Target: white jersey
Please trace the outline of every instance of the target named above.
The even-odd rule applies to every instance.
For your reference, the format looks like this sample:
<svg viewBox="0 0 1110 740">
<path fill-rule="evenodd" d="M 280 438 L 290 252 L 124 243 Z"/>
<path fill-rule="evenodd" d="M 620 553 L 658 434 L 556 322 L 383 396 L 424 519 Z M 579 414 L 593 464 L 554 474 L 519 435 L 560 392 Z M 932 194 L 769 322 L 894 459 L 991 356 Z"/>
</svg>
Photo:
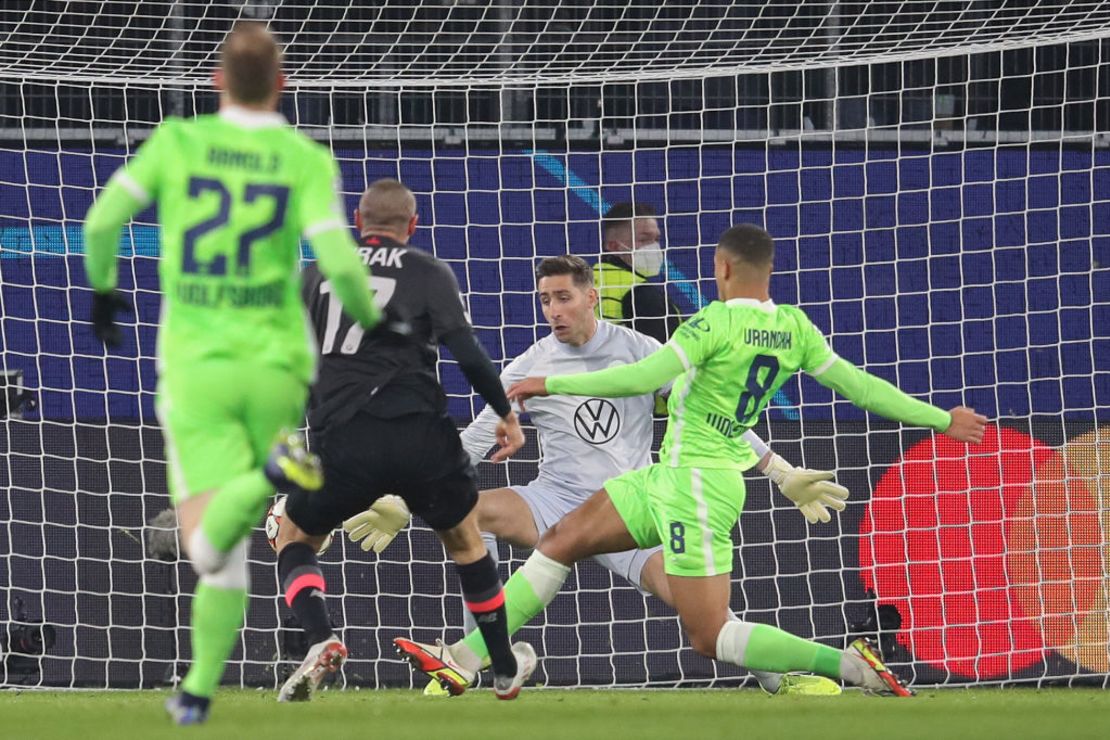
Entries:
<svg viewBox="0 0 1110 740">
<path fill-rule="evenodd" d="M 608 479 L 651 463 L 654 394 L 610 399 L 569 396 L 536 397 L 526 401 L 526 408 L 538 434 L 541 458 L 536 482 L 585 498 L 601 488 Z M 627 328 L 599 320 L 597 331 L 587 343 L 578 347 L 560 342 L 552 334 L 540 340 L 505 367 L 500 377 L 505 388 L 526 377 L 558 375 L 598 370 L 639 361 L 662 346 L 654 339 Z M 462 442 L 473 462 L 481 460 L 495 442 L 496 414 L 487 406 L 462 433 Z"/>
</svg>

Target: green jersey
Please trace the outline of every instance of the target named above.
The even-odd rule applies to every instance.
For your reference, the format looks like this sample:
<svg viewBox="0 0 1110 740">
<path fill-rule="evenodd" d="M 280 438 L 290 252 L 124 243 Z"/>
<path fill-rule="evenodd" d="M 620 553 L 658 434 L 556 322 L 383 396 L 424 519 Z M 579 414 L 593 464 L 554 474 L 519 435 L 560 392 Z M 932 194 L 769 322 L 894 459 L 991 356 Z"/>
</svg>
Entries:
<svg viewBox="0 0 1110 740">
<path fill-rule="evenodd" d="M 340 173 L 331 152 L 289 126 L 279 114 L 232 109 L 187 120 L 169 119 L 162 123 L 126 167 L 116 173 L 86 223 L 89 280 L 98 291 L 115 285 L 115 242 L 102 235 L 131 214 L 101 203 L 124 199 L 117 191 L 126 191 L 133 212 L 152 200 L 157 202 L 161 233 L 160 277 L 164 303 L 158 342 L 159 365 L 186 368 L 199 359 L 243 359 L 283 368 L 306 380 L 313 375 L 315 350 L 300 296 L 300 239 L 341 230 L 351 259 L 357 261 L 346 227 L 336 186 Z M 362 268 L 357 280 L 368 305 L 367 273 Z"/>
<path fill-rule="evenodd" d="M 751 468 L 758 460 L 741 435 L 755 424 L 773 394 L 798 370 L 815 373 L 836 357 L 821 333 L 799 308 L 748 299 L 733 299 L 726 302 L 715 301 L 680 326 L 670 342 L 687 371 L 676 379 L 668 402 L 669 420 L 659 460 L 676 467 Z"/>
<path fill-rule="evenodd" d="M 857 406 L 891 419 L 944 431 L 952 420 L 947 412 L 906 395 L 888 382 L 856 368 L 833 353 L 822 334 L 799 308 L 737 297 L 726 302 L 715 301 L 686 321 L 664 347 L 636 363 L 583 374 L 547 377 L 545 388 L 551 394 L 615 397 L 638 395 L 654 390 L 676 377 L 668 403 L 669 419 L 660 458 L 662 464 L 677 467 L 748 470 L 759 460 L 742 434 L 755 424 L 771 397 L 793 373 L 804 369 L 820 383 L 852 400 Z"/>
</svg>

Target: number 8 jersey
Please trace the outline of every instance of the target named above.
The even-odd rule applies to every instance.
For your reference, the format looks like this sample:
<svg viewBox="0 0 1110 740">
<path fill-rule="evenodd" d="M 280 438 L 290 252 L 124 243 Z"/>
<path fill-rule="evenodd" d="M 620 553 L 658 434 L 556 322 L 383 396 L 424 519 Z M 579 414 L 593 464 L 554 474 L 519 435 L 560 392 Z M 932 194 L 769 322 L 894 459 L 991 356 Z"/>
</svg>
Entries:
<svg viewBox="0 0 1110 740">
<path fill-rule="evenodd" d="M 676 379 L 668 403 L 669 418 L 659 462 L 674 467 L 737 468 L 745 471 L 757 462 L 756 454 L 740 436 L 751 427 L 774 393 L 799 369 L 817 376 L 837 359 L 818 329 L 799 308 L 737 297 L 726 302 L 714 301 L 681 325 L 669 342 L 687 371 Z"/>
<path fill-rule="evenodd" d="M 280 114 L 232 110 L 187 120 L 166 119 L 114 180 L 140 202 L 157 201 L 161 233 L 160 281 L 164 298 L 158 355 L 176 367 L 188 367 L 193 361 L 213 359 L 245 359 L 289 370 L 306 382 L 313 376 L 315 357 L 300 297 L 300 240 L 346 225 L 336 187 L 339 176 L 337 164 L 328 150 L 292 128 Z"/>
</svg>

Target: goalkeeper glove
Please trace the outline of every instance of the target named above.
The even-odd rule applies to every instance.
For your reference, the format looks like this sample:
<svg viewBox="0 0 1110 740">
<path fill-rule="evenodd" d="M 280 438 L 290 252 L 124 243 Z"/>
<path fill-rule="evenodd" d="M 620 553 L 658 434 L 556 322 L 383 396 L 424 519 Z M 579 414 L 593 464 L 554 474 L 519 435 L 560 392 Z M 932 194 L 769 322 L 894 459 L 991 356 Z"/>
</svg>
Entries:
<svg viewBox="0 0 1110 740">
<path fill-rule="evenodd" d="M 779 488 L 782 493 L 795 504 L 810 524 L 830 522 L 831 518 L 828 508 L 838 511 L 844 511 L 849 493 L 848 489 L 832 481 L 834 472 L 796 468 L 779 455 L 773 454 L 765 473 Z"/>
<path fill-rule="evenodd" d="M 365 511 L 355 515 L 343 522 L 343 527 L 352 542 L 359 543 L 363 552 L 372 550 L 376 553 L 381 553 L 404 527 L 409 523 L 411 515 L 403 499 L 395 495 L 385 495 L 378 499 Z"/>
<path fill-rule="evenodd" d="M 91 317 L 94 333 L 99 340 L 109 347 L 118 347 L 121 342 L 121 335 L 119 327 L 115 322 L 116 311 L 130 312 L 130 306 L 123 294 L 115 290 L 105 292 L 94 292 L 93 299 Z"/>
</svg>

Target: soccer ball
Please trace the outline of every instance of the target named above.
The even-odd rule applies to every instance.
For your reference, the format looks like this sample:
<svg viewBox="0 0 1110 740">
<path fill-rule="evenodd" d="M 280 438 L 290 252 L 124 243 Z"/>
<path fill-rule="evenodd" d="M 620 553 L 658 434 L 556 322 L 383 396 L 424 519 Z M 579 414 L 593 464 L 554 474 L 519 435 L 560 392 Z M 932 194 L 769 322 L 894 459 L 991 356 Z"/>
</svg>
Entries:
<svg viewBox="0 0 1110 740">
<path fill-rule="evenodd" d="M 276 541 L 279 530 L 280 524 L 285 512 L 286 496 L 282 495 L 275 499 L 267 512 L 264 524 L 265 533 L 269 544 L 274 551 L 277 552 Z M 317 553 L 322 554 L 332 544 L 333 536 L 329 534 L 318 549 Z"/>
</svg>

